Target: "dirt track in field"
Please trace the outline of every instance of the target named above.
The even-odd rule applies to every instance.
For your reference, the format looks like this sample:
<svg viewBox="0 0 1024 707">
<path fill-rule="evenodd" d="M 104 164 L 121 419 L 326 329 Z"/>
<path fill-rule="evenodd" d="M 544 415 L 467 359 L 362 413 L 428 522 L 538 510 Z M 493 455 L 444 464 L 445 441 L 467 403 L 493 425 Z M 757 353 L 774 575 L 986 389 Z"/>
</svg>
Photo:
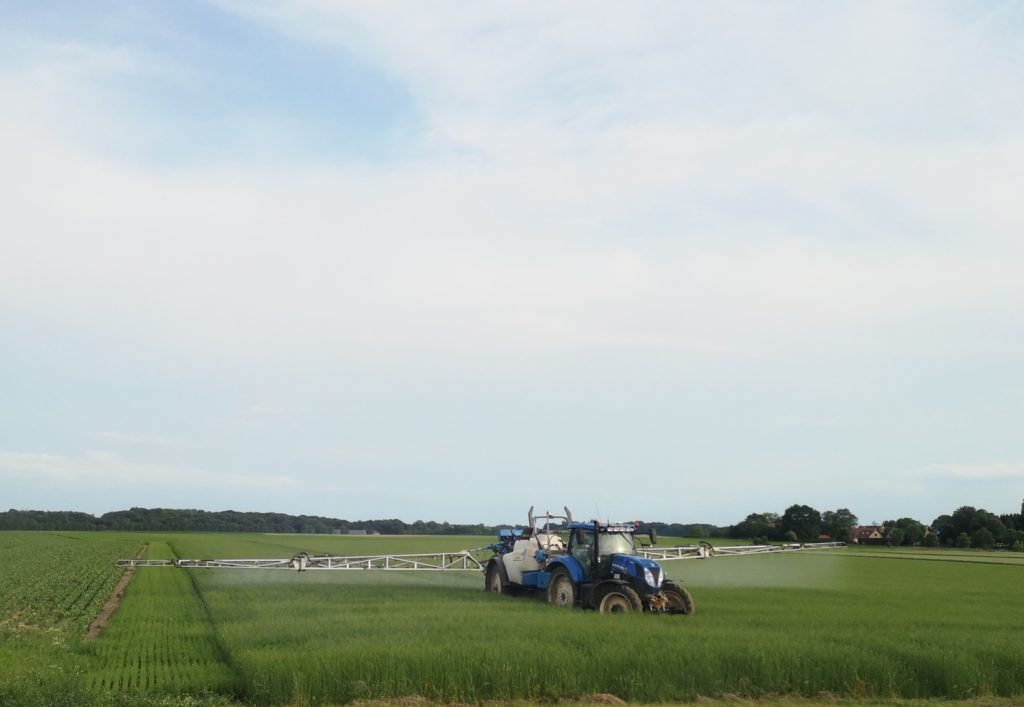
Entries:
<svg viewBox="0 0 1024 707">
<path fill-rule="evenodd" d="M 86 641 L 98 638 L 112 615 L 118 607 L 124 591 L 134 574 L 135 568 L 130 566 L 125 571 L 112 593 L 97 616 L 90 625 L 84 637 Z M 142 557 L 148 548 L 148 544 L 143 544 L 133 559 L 138 559 Z"/>
</svg>

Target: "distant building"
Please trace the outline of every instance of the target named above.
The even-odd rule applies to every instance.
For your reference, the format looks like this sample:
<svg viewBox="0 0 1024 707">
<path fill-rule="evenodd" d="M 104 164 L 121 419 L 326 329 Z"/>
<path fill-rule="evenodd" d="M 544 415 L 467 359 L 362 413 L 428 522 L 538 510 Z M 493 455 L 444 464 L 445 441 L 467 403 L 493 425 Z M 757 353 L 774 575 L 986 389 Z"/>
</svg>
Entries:
<svg viewBox="0 0 1024 707">
<path fill-rule="evenodd" d="M 379 531 L 375 530 L 361 529 L 351 529 L 347 531 L 349 535 L 365 536 L 370 535 L 380 535 Z"/>
<path fill-rule="evenodd" d="M 854 528 L 851 532 L 851 539 L 853 543 L 863 544 L 880 543 L 884 538 L 885 526 L 861 526 Z"/>
</svg>

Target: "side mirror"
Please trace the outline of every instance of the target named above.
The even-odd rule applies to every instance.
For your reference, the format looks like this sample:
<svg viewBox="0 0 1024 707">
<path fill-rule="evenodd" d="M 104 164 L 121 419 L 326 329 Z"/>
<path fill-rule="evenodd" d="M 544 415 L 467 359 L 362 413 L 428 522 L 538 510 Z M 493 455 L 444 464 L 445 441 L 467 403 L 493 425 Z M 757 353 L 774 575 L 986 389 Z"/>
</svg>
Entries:
<svg viewBox="0 0 1024 707">
<path fill-rule="evenodd" d="M 651 545 L 655 545 L 657 541 L 657 531 L 653 528 L 649 528 L 648 533 L 651 543 Z"/>
</svg>

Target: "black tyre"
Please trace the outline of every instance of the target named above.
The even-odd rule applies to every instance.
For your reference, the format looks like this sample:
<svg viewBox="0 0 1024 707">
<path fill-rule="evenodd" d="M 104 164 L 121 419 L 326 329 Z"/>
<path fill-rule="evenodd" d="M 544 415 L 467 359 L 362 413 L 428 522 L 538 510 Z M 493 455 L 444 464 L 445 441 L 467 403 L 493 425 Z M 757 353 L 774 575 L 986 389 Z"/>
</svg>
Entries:
<svg viewBox="0 0 1024 707">
<path fill-rule="evenodd" d="M 627 585 L 613 585 L 600 589 L 594 605 L 600 613 L 611 614 L 641 612 L 643 608 L 642 600 L 637 592 Z"/>
<path fill-rule="evenodd" d="M 662 593 L 665 597 L 670 608 L 674 611 L 689 615 L 694 613 L 695 607 L 692 597 L 686 589 L 674 583 L 666 582 L 662 589 Z"/>
<path fill-rule="evenodd" d="M 499 565 L 497 560 L 489 563 L 486 570 L 484 590 L 490 592 L 501 594 L 507 593 L 507 589 L 503 580 Z"/>
<path fill-rule="evenodd" d="M 567 570 L 562 567 L 558 567 L 551 574 L 548 585 L 547 594 L 548 602 L 553 605 L 569 608 L 574 607 L 576 602 L 576 588 Z"/>
</svg>

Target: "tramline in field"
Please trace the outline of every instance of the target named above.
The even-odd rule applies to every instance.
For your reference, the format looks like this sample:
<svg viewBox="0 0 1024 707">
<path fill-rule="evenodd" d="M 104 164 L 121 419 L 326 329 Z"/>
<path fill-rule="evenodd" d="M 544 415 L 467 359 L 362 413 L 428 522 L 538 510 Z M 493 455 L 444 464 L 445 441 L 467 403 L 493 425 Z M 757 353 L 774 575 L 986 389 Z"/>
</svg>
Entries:
<svg viewBox="0 0 1024 707">
<path fill-rule="evenodd" d="M 694 610 L 693 598 L 681 584 L 667 578 L 659 562 L 846 547 L 844 543 L 730 546 L 717 547 L 707 543 L 654 549 L 658 537 L 653 529 L 646 531 L 651 544 L 638 543 L 636 537 L 642 523 L 575 522 L 567 506 L 564 515 L 545 514 L 536 517 L 530 507 L 527 526 L 499 530 L 496 544 L 455 552 L 342 556 L 299 553 L 290 558 L 274 558 L 118 560 L 117 565 L 127 567 L 171 566 L 181 568 L 325 570 L 446 571 L 474 571 L 485 573 L 484 590 L 502 594 L 543 593 L 552 605 L 595 609 L 603 613 L 623 613 L 637 611 L 652 613 L 691 614 Z M 480 559 L 479 554 L 490 551 L 492 557 Z"/>
</svg>

